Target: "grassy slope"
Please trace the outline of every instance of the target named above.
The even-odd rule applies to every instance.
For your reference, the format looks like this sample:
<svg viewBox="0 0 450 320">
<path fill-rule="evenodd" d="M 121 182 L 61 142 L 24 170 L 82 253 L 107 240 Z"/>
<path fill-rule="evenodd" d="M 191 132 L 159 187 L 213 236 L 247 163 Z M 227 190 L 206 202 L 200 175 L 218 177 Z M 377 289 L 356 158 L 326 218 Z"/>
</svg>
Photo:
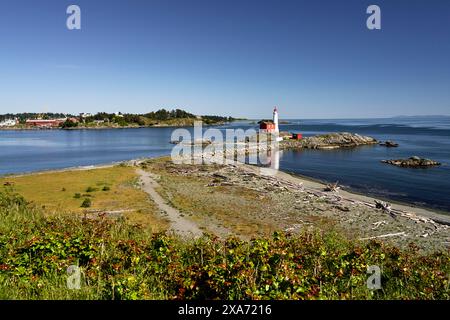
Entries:
<svg viewBox="0 0 450 320">
<path fill-rule="evenodd" d="M 0 192 L 0 299 L 222 299 L 450 299 L 449 287 L 450 255 L 441 253 L 421 257 L 413 248 L 405 252 L 374 241 L 362 246 L 356 245 L 333 233 L 306 233 L 293 237 L 277 234 L 272 237 L 262 238 L 247 242 L 231 238 L 226 241 L 221 241 L 213 237 L 207 237 L 194 241 L 182 241 L 174 237 L 161 234 L 151 235 L 148 230 L 130 226 L 122 221 L 82 220 L 66 215 L 49 217 L 42 214 L 41 210 L 31 206 L 21 197 L 7 192 Z M 382 270 L 382 289 L 374 292 L 366 288 L 368 265 L 378 265 Z M 66 286 L 68 265 L 78 264 L 82 272 L 80 290 L 69 290 Z"/>
<path fill-rule="evenodd" d="M 124 210 L 123 215 L 133 223 L 137 223 L 152 227 L 157 231 L 166 230 L 168 223 L 158 217 L 155 204 L 150 200 L 146 193 L 137 188 L 137 176 L 133 167 L 115 166 L 107 168 L 88 170 L 53 172 L 15 177 L 0 178 L 0 185 L 3 186 L 5 182 L 12 184 L 12 190 L 22 195 L 29 201 L 42 208 L 48 214 L 52 215 L 58 213 L 74 213 L 81 214 L 87 211 L 97 210 L 102 211 L 116 211 Z M 82 208 L 81 205 L 86 198 L 91 199 L 91 208 Z M 76 193 L 80 194 L 80 198 L 75 197 Z M 89 187 L 94 191 L 87 192 Z"/>
</svg>

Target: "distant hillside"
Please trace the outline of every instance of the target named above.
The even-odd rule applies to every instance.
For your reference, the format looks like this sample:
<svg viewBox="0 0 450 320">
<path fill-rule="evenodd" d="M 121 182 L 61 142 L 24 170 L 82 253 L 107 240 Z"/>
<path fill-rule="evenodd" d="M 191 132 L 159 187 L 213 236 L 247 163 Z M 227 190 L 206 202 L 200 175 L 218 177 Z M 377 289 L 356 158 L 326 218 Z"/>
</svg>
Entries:
<svg viewBox="0 0 450 320">
<path fill-rule="evenodd" d="M 72 118 L 78 120 L 75 124 L 70 126 L 62 125 L 64 127 L 76 128 L 77 127 L 127 127 L 150 126 L 192 126 L 195 121 L 203 121 L 204 124 L 217 124 L 234 121 L 236 119 L 231 117 L 212 115 L 206 115 L 198 116 L 180 109 L 167 110 L 163 108 L 158 110 L 143 114 L 120 113 L 112 113 L 100 112 L 92 115 L 88 114 L 81 114 L 77 116 L 69 114 L 57 113 L 21 113 L 13 114 L 11 113 L 0 115 L 0 121 L 17 118 L 22 126 L 27 119 L 49 119 Z"/>
<path fill-rule="evenodd" d="M 13 119 L 17 118 L 18 119 L 20 123 L 24 123 L 28 119 L 57 119 L 69 117 L 76 117 L 73 115 L 61 113 L 15 113 L 17 114 L 10 113 L 6 113 L 8 114 L 4 114 L 0 115 L 0 121 L 3 121 L 7 119 Z"/>
</svg>

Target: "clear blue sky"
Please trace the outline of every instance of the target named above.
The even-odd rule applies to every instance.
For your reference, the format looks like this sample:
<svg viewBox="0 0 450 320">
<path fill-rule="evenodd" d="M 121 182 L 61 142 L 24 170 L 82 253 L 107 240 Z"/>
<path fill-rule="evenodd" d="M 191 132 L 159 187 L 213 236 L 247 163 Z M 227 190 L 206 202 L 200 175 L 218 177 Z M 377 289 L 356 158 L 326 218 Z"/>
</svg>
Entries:
<svg viewBox="0 0 450 320">
<path fill-rule="evenodd" d="M 279 106 L 282 118 L 318 118 L 383 117 L 399 115 L 450 114 L 450 0 L 405 0 L 385 1 L 343 0 L 339 1 L 187 0 L 106 0 L 0 0 L 0 112 L 93 112 L 97 111 L 143 113 L 160 108 L 182 108 L 197 114 L 217 114 L 256 118 L 270 116 L 273 105 Z M 82 31 L 69 31 L 66 27 L 66 7 L 71 4 L 80 5 L 82 12 Z M 382 12 L 382 30 L 371 31 L 366 28 L 366 8 L 371 4 L 380 5 Z"/>
</svg>

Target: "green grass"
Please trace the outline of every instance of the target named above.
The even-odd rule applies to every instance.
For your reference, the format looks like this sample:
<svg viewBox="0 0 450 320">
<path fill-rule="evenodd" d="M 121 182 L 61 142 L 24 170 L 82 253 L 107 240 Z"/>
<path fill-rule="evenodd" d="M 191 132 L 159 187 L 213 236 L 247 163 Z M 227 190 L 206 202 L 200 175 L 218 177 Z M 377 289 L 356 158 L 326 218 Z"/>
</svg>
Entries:
<svg viewBox="0 0 450 320">
<path fill-rule="evenodd" d="M 209 236 L 193 241 L 183 241 L 175 237 L 164 234 L 152 234 L 146 229 L 136 227 L 122 220 L 85 220 L 69 215 L 44 215 L 42 210 L 13 192 L 0 192 L 0 299 L 450 299 L 449 287 L 450 257 L 448 253 L 437 253 L 425 256 L 420 255 L 413 246 L 405 251 L 377 242 L 362 244 L 351 242 L 334 232 L 322 233 L 303 233 L 295 237 L 277 233 L 271 237 L 255 239 L 249 242 L 231 238 L 225 241 Z M 368 265 L 378 265 L 382 270 L 382 290 L 370 291 L 366 286 Z M 71 290 L 66 287 L 67 271 L 69 265 L 78 265 L 82 270 L 81 290 Z"/>
<path fill-rule="evenodd" d="M 11 185 L 12 190 L 22 195 L 29 201 L 42 208 L 46 214 L 51 215 L 63 213 L 83 215 L 86 210 L 105 211 L 112 211 L 123 210 L 125 216 L 133 222 L 142 224 L 159 231 L 167 230 L 169 223 L 159 217 L 157 208 L 145 192 L 136 187 L 138 178 L 134 167 L 118 166 L 88 170 L 79 170 L 42 173 L 19 176 L 12 176 L 0 178 L 0 191 L 4 189 L 3 185 L 7 183 Z"/>
</svg>

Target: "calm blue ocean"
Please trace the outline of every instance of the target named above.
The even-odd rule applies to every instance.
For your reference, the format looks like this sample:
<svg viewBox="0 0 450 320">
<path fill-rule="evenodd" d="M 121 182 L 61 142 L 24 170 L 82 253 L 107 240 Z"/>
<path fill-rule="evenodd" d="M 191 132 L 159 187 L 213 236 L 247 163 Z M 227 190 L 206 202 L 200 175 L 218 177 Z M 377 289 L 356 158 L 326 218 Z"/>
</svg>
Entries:
<svg viewBox="0 0 450 320">
<path fill-rule="evenodd" d="M 343 186 L 357 191 L 421 206 L 426 206 L 450 212 L 450 117 L 401 117 L 387 119 L 292 120 L 280 126 L 282 131 L 300 132 L 307 136 L 321 133 L 346 131 L 371 136 L 379 140 L 394 140 L 401 145 L 397 148 L 388 148 L 379 146 L 363 147 L 345 150 L 321 150 L 284 151 L 280 159 L 280 169 L 331 182 L 339 181 Z M 0 131 L 0 174 L 18 173 L 107 163 L 135 158 L 168 155 L 173 146 L 169 142 L 173 128 L 142 128 L 136 129 L 53 131 Z M 412 169 L 400 168 L 381 163 L 382 159 L 409 157 L 414 155 L 429 158 L 442 162 L 443 166 L 426 169 Z M 236 122 L 220 128 L 239 127 L 245 129 L 255 125 L 248 122 Z"/>
</svg>

